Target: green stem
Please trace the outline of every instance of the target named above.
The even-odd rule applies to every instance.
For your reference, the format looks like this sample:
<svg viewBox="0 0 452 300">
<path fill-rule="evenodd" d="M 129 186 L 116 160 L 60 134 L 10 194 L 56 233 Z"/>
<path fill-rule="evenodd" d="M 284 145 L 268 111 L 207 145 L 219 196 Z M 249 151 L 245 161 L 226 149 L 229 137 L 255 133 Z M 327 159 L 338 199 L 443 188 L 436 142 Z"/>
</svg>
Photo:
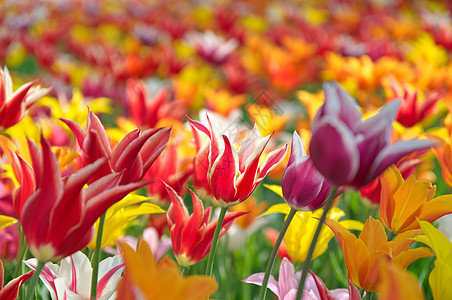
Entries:
<svg viewBox="0 0 452 300">
<path fill-rule="evenodd" d="M 296 299 L 300 300 L 302 296 L 305 282 L 309 271 L 310 270 L 311 262 L 315 247 L 317 243 L 323 225 L 325 221 L 327 215 L 332 206 L 337 193 L 337 187 L 333 187 L 325 203 L 324 209 L 318 225 L 314 234 L 314 236 L 309 249 L 308 254 L 305 261 L 303 265 L 302 274 L 300 281 Z"/>
<path fill-rule="evenodd" d="M 392 241 L 396 235 L 394 232 L 390 231 L 389 230 L 388 237 L 388 241 Z"/>
<path fill-rule="evenodd" d="M 99 222 L 97 236 L 96 240 L 96 244 L 92 259 L 92 263 L 93 267 L 91 285 L 91 299 L 97 299 L 97 283 L 99 267 L 102 239 L 104 223 L 105 223 L 106 213 L 105 213 L 100 217 Z"/>
<path fill-rule="evenodd" d="M 29 281 L 28 285 L 27 296 L 25 299 L 35 299 L 35 291 L 34 291 L 39 278 L 39 274 L 40 274 L 46 262 L 38 261 L 38 264 L 35 270 L 35 271 Z"/>
<path fill-rule="evenodd" d="M 366 292 L 365 300 L 366 299 L 367 300 L 371 300 L 372 298 L 372 294 L 374 293 L 370 292 Z"/>
<path fill-rule="evenodd" d="M 27 249 L 27 245 L 25 239 L 25 237 L 23 233 L 20 224 L 18 229 L 19 231 L 20 243 L 19 250 L 16 257 L 16 264 L 15 269 L 13 274 L 13 278 L 17 278 L 19 275 L 24 257 Z"/>
<path fill-rule="evenodd" d="M 259 300 L 261 300 L 265 299 L 269 278 L 273 268 L 276 258 L 277 253 L 284 236 L 291 222 L 297 211 L 298 210 L 296 210 L 292 208 L 291 209 L 284 223 L 277 240 L 274 246 L 267 265 L 264 277 L 260 291 L 259 296 Z"/>
<path fill-rule="evenodd" d="M 217 223 L 212 241 L 211 248 L 209 253 L 208 258 L 205 274 L 210 276 L 211 278 L 212 276 L 214 260 L 217 244 L 218 244 L 219 236 L 223 221 L 226 213 L 228 209 L 227 207 L 221 207 L 220 214 Z"/>
</svg>

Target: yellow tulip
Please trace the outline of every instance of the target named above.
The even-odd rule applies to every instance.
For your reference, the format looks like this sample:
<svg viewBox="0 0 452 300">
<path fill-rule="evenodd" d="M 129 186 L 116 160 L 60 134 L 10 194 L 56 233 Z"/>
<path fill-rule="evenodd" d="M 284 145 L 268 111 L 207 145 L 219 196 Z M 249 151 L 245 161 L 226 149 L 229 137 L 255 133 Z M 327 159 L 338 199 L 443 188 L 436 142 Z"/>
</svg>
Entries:
<svg viewBox="0 0 452 300">
<path fill-rule="evenodd" d="M 106 213 L 106 217 L 103 231 L 101 247 L 114 246 L 119 238 L 125 235 L 126 229 L 134 224 L 136 217 L 141 215 L 158 213 L 162 213 L 166 212 L 157 205 L 146 202 L 149 198 L 142 196 L 133 194 L 129 194 L 124 198 L 110 207 Z M 88 245 L 88 248 L 95 249 L 99 221 L 98 219 L 95 224 L 95 233 L 94 237 Z M 138 207 L 135 205 L 141 203 Z"/>
<path fill-rule="evenodd" d="M 291 222 L 284 237 L 284 242 L 286 246 L 288 254 L 293 262 L 302 262 L 306 259 L 310 243 L 312 242 L 313 236 L 318 224 L 318 220 L 321 216 L 323 212 L 323 209 L 319 209 L 312 212 L 310 211 L 298 211 Z M 332 231 L 326 227 L 324 227 L 321 232 L 313 254 L 313 259 L 314 259 L 322 254 L 326 251 L 329 242 L 334 236 Z M 267 215 L 273 213 L 282 213 L 287 216 L 289 214 L 290 208 L 286 203 L 271 206 L 263 215 Z M 339 222 L 344 228 L 355 230 L 360 230 L 364 227 L 361 222 L 353 220 L 344 220 Z M 337 221 L 346 214 L 340 209 L 335 207 L 330 210 L 327 216 L 329 218 Z M 281 187 L 275 185 L 271 186 L 266 185 L 266 187 L 278 194 L 282 197 Z"/>
<path fill-rule="evenodd" d="M 430 273 L 429 282 L 432 292 L 434 300 L 442 300 L 451 299 L 452 295 L 452 286 L 450 283 L 452 280 L 452 244 L 444 234 L 443 234 L 431 224 L 426 221 L 419 221 L 420 226 L 425 235 L 415 237 L 414 240 L 421 242 L 429 246 L 434 251 L 436 256 L 435 267 Z"/>
</svg>

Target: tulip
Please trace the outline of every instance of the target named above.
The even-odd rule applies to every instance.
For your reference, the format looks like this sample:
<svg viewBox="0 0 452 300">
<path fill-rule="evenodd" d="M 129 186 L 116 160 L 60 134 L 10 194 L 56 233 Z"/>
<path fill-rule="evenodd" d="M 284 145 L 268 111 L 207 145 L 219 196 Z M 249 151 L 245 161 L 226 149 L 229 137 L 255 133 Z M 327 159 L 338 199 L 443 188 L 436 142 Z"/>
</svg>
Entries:
<svg viewBox="0 0 452 300">
<path fill-rule="evenodd" d="M 155 127 L 159 121 L 165 118 L 171 118 L 169 119 L 179 120 L 183 118 L 185 110 L 182 102 L 178 101 L 171 101 L 170 96 L 170 92 L 168 89 L 164 88 L 157 93 L 154 97 L 150 97 L 143 82 L 135 79 L 128 79 L 126 86 L 126 91 L 131 117 L 137 126 L 145 126 L 151 128 Z"/>
<path fill-rule="evenodd" d="M 425 149 L 435 144 L 426 140 L 416 140 L 400 141 L 390 145 L 391 126 L 397 112 L 400 102 L 392 101 L 383 108 L 377 115 L 364 121 L 361 120 L 362 115 L 349 94 L 335 82 L 324 83 L 325 103 L 319 110 L 311 126 L 313 134 L 310 145 L 311 157 L 315 167 L 335 186 L 349 186 L 355 188 L 359 188 L 369 183 L 379 175 L 388 167 L 404 156 L 414 151 Z"/>
<path fill-rule="evenodd" d="M 143 241 L 138 245 L 136 253 L 131 247 L 124 243 L 119 244 L 124 256 L 125 272 L 117 287 L 117 295 L 118 299 L 136 299 L 139 294 L 139 299 L 159 300 L 170 299 L 182 299 L 191 300 L 204 299 L 211 295 L 217 290 L 218 286 L 215 280 L 207 276 L 191 276 L 183 277 L 180 273 L 179 269 L 176 263 L 167 257 L 165 257 L 156 264 L 154 257 L 148 245 Z"/>
<path fill-rule="evenodd" d="M 331 191 L 331 185 L 315 168 L 310 158 L 303 149 L 302 142 L 296 131 L 294 131 L 292 141 L 290 157 L 286 168 L 283 174 L 281 186 L 284 197 L 289 206 L 297 210 L 312 211 L 322 207 Z"/>
<path fill-rule="evenodd" d="M 295 299 L 298 287 L 298 284 L 301 277 L 301 271 L 295 272 L 294 267 L 288 259 L 283 258 L 279 271 L 279 279 L 277 282 L 271 275 L 268 287 L 279 299 L 284 300 Z M 359 295 L 359 291 L 353 285 L 349 284 L 349 290 L 343 289 L 337 289 L 329 291 L 321 279 L 313 272 L 308 275 L 303 295 L 304 295 L 303 299 L 321 300 L 322 299 L 336 299 L 340 300 L 351 299 L 356 300 L 362 298 L 355 295 Z M 250 283 L 258 285 L 262 285 L 264 273 L 256 273 L 241 281 L 246 283 Z"/>
<path fill-rule="evenodd" d="M 306 212 L 300 211 L 296 213 L 284 237 L 285 247 L 288 255 L 293 262 L 301 262 L 305 261 L 308 253 L 308 247 L 312 240 L 317 226 L 319 222 L 318 220 L 323 213 L 323 209 L 319 209 L 312 212 L 308 211 Z M 361 222 L 354 220 L 343 220 L 339 221 L 345 214 L 342 210 L 334 206 L 328 213 L 328 218 L 336 221 L 345 228 L 349 230 L 362 230 L 363 226 Z M 333 232 L 325 228 L 320 232 L 319 241 L 316 246 L 313 253 L 312 259 L 314 259 L 321 255 L 327 250 L 329 242 L 334 236 Z M 290 207 L 285 204 L 277 204 L 270 207 L 263 215 L 275 213 L 282 213 L 287 216 L 290 211 Z"/>
<path fill-rule="evenodd" d="M 194 264 L 203 259 L 209 253 L 217 224 L 218 220 L 209 223 L 211 211 L 211 207 L 204 210 L 202 202 L 190 189 L 193 206 L 193 214 L 189 215 L 182 199 L 171 187 L 165 184 L 168 193 L 172 203 L 167 213 L 168 225 L 172 242 L 173 250 L 175 257 L 180 265 L 186 267 Z M 245 212 L 233 212 L 226 215 L 222 224 L 220 237 L 224 235 L 231 226 L 234 220 L 238 217 L 245 214 Z"/>
<path fill-rule="evenodd" d="M 14 300 L 18 298 L 19 292 L 20 287 L 33 275 L 34 271 L 30 271 L 12 280 L 7 284 L 3 287 L 4 281 L 4 268 L 3 263 L 0 259 L 0 299 L 5 300 Z"/>
<path fill-rule="evenodd" d="M 445 215 L 452 213 L 452 195 L 444 195 L 434 198 L 436 187 L 429 182 L 417 181 L 413 175 L 405 181 L 400 172 L 395 166 L 391 166 L 380 178 L 382 187 L 381 191 L 380 208 L 379 213 L 381 221 L 386 228 L 395 233 L 400 233 L 409 230 L 420 228 L 417 220 L 432 222 Z"/>
<path fill-rule="evenodd" d="M 108 160 L 108 164 L 102 166 L 96 175 L 96 179 L 111 173 L 113 171 L 119 172 L 124 171 L 121 182 L 123 184 L 139 181 L 145 174 L 159 155 L 165 148 L 169 140 L 171 133 L 171 128 L 148 129 L 143 132 L 138 128 L 128 133 L 112 150 L 105 130 L 99 118 L 93 112 L 89 111 L 87 123 L 87 131 L 83 130 L 77 123 L 67 119 L 60 119 L 73 131 L 80 149 L 79 151 L 83 161 L 83 165 L 88 165 L 103 157 Z"/>
<path fill-rule="evenodd" d="M 40 275 L 41 279 L 50 293 L 52 300 L 75 299 L 89 299 L 90 293 L 90 285 L 86 278 L 91 278 L 92 268 L 91 263 L 86 255 L 79 251 L 61 260 L 60 266 L 50 262 L 46 263 Z M 100 262 L 99 267 L 100 277 L 97 283 L 98 287 L 98 300 L 104 300 L 113 299 L 117 284 L 123 272 L 124 268 L 121 256 L 117 255 L 116 256 L 107 258 Z M 24 262 L 30 268 L 35 269 L 38 263 L 37 259 L 33 258 Z"/>
<path fill-rule="evenodd" d="M 410 249 L 410 247 L 414 241 L 413 238 L 421 234 L 422 230 L 415 230 L 407 231 L 398 235 L 394 240 L 389 242 L 383 226 L 379 221 L 370 217 L 366 222 L 361 233 L 358 238 L 337 222 L 333 220 L 329 219 L 325 222 L 333 231 L 343 251 L 349 278 L 353 284 L 367 291 L 374 292 L 381 282 L 381 275 L 380 264 L 383 260 L 387 260 L 391 261 L 402 270 L 406 270 L 409 264 L 420 258 L 432 256 L 431 251 L 425 247 Z"/>
<path fill-rule="evenodd" d="M 429 283 L 432 290 L 433 299 L 438 300 L 444 300 L 449 299 L 452 294 L 452 286 L 450 283 L 452 279 L 452 244 L 443 233 L 442 233 L 427 221 L 419 221 L 421 228 L 425 234 L 425 235 L 415 237 L 414 239 L 427 245 L 435 252 L 436 257 L 435 266 L 431 272 L 429 278 Z"/>
<path fill-rule="evenodd" d="M 32 87 L 37 81 L 32 81 L 23 85 L 13 93 L 13 86 L 11 77 L 8 70 L 5 66 L 4 69 L 0 69 L 0 130 L 6 129 L 18 123 L 25 115 L 25 111 L 40 98 L 44 96 L 50 89 L 46 88 L 42 89 L 38 86 L 36 87 Z"/>
<path fill-rule="evenodd" d="M 378 291 L 378 299 L 383 300 L 401 299 L 420 300 L 425 300 L 425 297 L 420 288 L 418 280 L 412 273 L 406 272 L 402 270 L 392 263 L 387 261 L 383 261 L 380 267 L 382 271 L 382 278 L 380 283 L 377 289 Z"/>
<path fill-rule="evenodd" d="M 406 127 L 412 127 L 419 123 L 420 123 L 430 116 L 435 114 L 436 105 L 440 99 L 444 96 L 444 92 L 440 91 L 435 91 L 426 95 L 422 102 L 420 99 L 419 90 L 412 88 L 406 83 L 401 84 L 393 77 L 389 77 L 389 87 L 393 95 L 393 98 L 403 100 L 395 118 L 397 121 Z"/>
<path fill-rule="evenodd" d="M 14 195 L 14 207 L 31 253 L 42 262 L 51 261 L 56 261 L 75 252 L 84 248 L 92 238 L 94 222 L 113 204 L 118 201 L 130 192 L 144 185 L 137 183 L 119 186 L 122 173 L 110 174 L 92 183 L 86 189 L 82 188 L 88 181 L 106 162 L 102 159 L 88 165 L 65 179 L 60 179 L 60 169 L 56 157 L 51 150 L 49 143 L 42 136 L 41 140 L 42 152 L 34 142 L 28 141 L 32 162 L 32 167 L 18 154 L 11 152 L 12 162 L 20 184 Z"/>
<path fill-rule="evenodd" d="M 282 161 L 287 151 L 287 144 L 281 148 L 268 153 L 264 163 L 259 163 L 260 158 L 271 137 L 269 136 L 262 138 L 256 125 L 253 128 L 242 140 L 238 152 L 235 148 L 232 143 L 226 135 L 221 135 L 215 125 L 208 118 L 209 128 L 199 122 L 189 119 L 190 124 L 196 129 L 206 134 L 210 140 L 210 150 L 208 158 L 209 163 L 207 176 L 212 192 L 222 207 L 230 207 L 247 199 L 257 186 L 272 169 Z"/>
</svg>

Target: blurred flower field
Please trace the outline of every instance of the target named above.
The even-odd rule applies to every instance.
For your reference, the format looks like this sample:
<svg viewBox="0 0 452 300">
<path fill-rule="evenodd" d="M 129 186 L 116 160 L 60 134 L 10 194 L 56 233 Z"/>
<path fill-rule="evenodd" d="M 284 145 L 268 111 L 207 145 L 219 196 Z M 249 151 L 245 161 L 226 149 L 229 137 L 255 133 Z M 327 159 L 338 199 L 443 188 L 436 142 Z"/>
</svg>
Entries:
<svg viewBox="0 0 452 300">
<path fill-rule="evenodd" d="M 103 0 L 31 1 L 2 0 L 0 16 L 0 299 L 281 299 L 285 300 L 372 299 L 452 299 L 452 246 L 452 3 L 448 1 L 274 1 L 239 0 L 203 1 Z"/>
</svg>

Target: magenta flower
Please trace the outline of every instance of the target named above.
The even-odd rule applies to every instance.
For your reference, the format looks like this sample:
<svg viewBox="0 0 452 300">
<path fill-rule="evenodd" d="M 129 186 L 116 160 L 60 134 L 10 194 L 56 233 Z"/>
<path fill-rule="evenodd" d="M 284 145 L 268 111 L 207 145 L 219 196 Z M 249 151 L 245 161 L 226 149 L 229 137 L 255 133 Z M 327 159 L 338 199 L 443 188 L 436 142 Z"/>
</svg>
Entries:
<svg viewBox="0 0 452 300">
<path fill-rule="evenodd" d="M 391 165 L 407 154 L 433 146 L 433 142 L 425 140 L 416 140 L 400 141 L 390 145 L 390 139 L 393 121 L 400 105 L 400 101 L 392 101 L 382 108 L 380 112 L 371 118 L 363 121 L 362 115 L 351 96 L 339 85 L 335 82 L 326 82 L 324 86 L 325 102 L 319 110 L 312 123 L 312 138 L 310 144 L 311 157 L 314 165 L 324 177 L 337 186 L 348 186 L 359 188 L 369 183 Z"/>
<path fill-rule="evenodd" d="M 282 176 L 282 189 L 284 198 L 289 205 L 291 207 L 297 210 L 307 210 L 311 211 L 320 208 L 326 200 L 331 190 L 331 185 L 317 170 L 314 166 L 311 159 L 306 153 L 302 145 L 302 142 L 298 134 L 294 130 L 291 148 L 291 152 L 288 164 Z"/>
</svg>

